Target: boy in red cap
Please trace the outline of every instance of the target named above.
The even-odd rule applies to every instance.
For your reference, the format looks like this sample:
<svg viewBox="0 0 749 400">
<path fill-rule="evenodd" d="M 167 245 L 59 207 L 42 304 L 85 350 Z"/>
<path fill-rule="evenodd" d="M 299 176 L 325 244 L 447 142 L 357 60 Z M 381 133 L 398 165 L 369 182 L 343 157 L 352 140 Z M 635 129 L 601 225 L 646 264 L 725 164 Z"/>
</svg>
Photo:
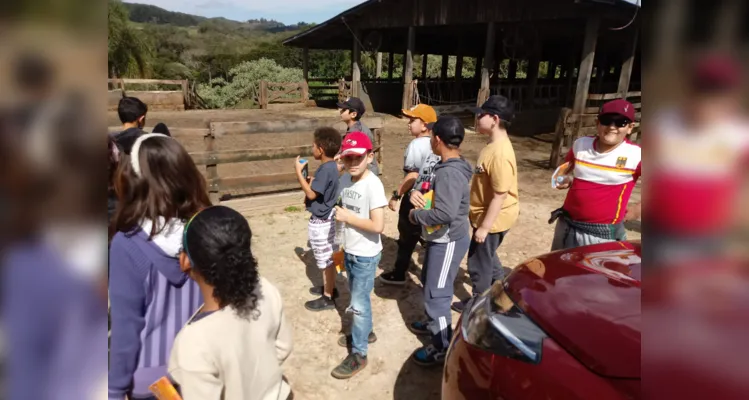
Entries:
<svg viewBox="0 0 749 400">
<path fill-rule="evenodd" d="M 604 104 L 599 112 L 597 124 L 597 135 L 593 137 L 583 137 L 576 140 L 565 159 L 570 165 L 567 173 L 575 178 L 557 186 L 558 189 L 569 189 L 563 207 L 552 212 L 550 223 L 557 221 L 551 250 L 556 250 L 606 242 L 626 240 L 624 221 L 638 218 L 640 213 L 640 203 L 628 210 L 628 201 L 637 180 L 641 174 L 641 147 L 626 140 L 634 127 L 635 109 L 631 103 L 621 98 Z"/>
<path fill-rule="evenodd" d="M 420 104 L 408 109 L 402 110 L 403 115 L 409 118 L 408 128 L 414 138 L 405 149 L 403 171 L 404 177 L 398 188 L 393 191 L 389 204 L 390 210 L 399 212 L 398 227 L 399 236 L 397 257 L 392 271 L 383 273 L 378 278 L 384 284 L 401 286 L 406 283 L 406 276 L 414 250 L 421 236 L 421 226 L 413 224 L 409 221 L 409 212 L 415 208 L 408 198 L 401 202 L 398 209 L 398 203 L 404 195 L 414 189 L 420 189 L 414 185 L 419 178 L 421 169 L 427 164 L 430 172 L 441 158 L 433 153 L 431 145 L 431 139 L 432 127 L 437 120 L 437 114 L 431 106 L 424 104 Z"/>
<path fill-rule="evenodd" d="M 346 136 L 342 143 L 340 155 L 345 167 L 346 173 L 340 178 L 341 198 L 341 206 L 335 207 L 335 219 L 345 224 L 343 236 L 344 264 L 348 277 L 351 294 L 351 302 L 346 311 L 354 314 L 350 337 L 345 337 L 343 345 L 351 344 L 351 353 L 332 372 L 332 376 L 338 379 L 348 379 L 366 367 L 368 343 L 373 333 L 372 313 L 370 296 L 374 286 L 375 273 L 380 261 L 383 248 L 380 235 L 384 229 L 384 209 L 388 204 L 383 185 L 377 175 L 370 171 L 368 165 L 373 161 L 372 144 L 366 133 L 352 132 Z"/>
</svg>

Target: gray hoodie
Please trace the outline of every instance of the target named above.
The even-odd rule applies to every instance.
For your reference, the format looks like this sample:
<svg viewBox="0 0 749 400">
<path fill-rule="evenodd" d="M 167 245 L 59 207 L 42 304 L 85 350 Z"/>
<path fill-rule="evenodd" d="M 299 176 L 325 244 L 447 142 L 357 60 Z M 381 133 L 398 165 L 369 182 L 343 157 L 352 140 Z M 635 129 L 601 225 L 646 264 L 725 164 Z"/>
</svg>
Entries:
<svg viewBox="0 0 749 400">
<path fill-rule="evenodd" d="M 469 200 L 470 184 L 473 170 L 470 164 L 461 157 L 439 162 L 434 169 L 434 179 L 432 186 L 434 192 L 433 207 L 427 211 L 423 209 L 414 211 L 413 219 L 422 225 L 422 234 L 425 240 L 437 243 L 448 243 L 469 235 L 469 225 L 468 218 L 470 199 Z M 439 229 L 429 234 L 423 227 L 441 225 Z"/>
</svg>

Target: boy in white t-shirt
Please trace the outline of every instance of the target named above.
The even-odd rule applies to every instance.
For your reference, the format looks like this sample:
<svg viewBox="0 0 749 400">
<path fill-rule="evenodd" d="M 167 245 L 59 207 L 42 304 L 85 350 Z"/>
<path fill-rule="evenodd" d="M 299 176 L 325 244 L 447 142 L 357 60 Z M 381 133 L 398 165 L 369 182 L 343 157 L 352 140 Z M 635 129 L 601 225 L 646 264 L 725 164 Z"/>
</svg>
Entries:
<svg viewBox="0 0 749 400">
<path fill-rule="evenodd" d="M 353 322 L 351 332 L 352 351 L 332 372 L 332 376 L 338 379 L 348 379 L 367 366 L 368 339 L 373 328 L 370 296 L 374 286 L 375 273 L 381 258 L 382 244 L 380 235 L 384 229 L 384 209 L 388 204 L 383 185 L 379 178 L 367 168 L 373 157 L 371 141 L 364 132 L 352 132 L 344 139 L 340 153 L 347 172 L 341 178 L 340 182 L 342 207 L 336 207 L 335 219 L 346 224 L 344 232 L 344 264 L 347 272 L 351 294 L 351 302 L 346 311 L 353 314 Z"/>
</svg>

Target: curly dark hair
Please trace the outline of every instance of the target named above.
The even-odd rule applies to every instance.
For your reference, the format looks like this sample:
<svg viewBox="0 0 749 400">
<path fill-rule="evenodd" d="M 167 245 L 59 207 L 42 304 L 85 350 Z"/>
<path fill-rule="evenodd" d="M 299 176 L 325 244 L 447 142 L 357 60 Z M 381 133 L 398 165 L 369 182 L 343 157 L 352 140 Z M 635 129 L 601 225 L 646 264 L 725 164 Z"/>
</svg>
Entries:
<svg viewBox="0 0 749 400">
<path fill-rule="evenodd" d="M 184 240 L 184 249 L 190 260 L 194 271 L 202 277 L 207 284 L 213 286 L 213 294 L 221 307 L 232 306 L 240 317 L 258 316 L 256 310 L 259 297 L 259 275 L 257 269 L 257 262 L 251 251 L 252 232 L 246 219 L 239 212 L 224 206 L 212 206 L 198 213 L 185 227 Z"/>
<path fill-rule="evenodd" d="M 335 128 L 329 127 L 320 127 L 315 130 L 314 135 L 314 143 L 323 150 L 323 152 L 327 157 L 331 158 L 335 157 L 340 150 L 342 139 L 341 135 Z"/>
</svg>

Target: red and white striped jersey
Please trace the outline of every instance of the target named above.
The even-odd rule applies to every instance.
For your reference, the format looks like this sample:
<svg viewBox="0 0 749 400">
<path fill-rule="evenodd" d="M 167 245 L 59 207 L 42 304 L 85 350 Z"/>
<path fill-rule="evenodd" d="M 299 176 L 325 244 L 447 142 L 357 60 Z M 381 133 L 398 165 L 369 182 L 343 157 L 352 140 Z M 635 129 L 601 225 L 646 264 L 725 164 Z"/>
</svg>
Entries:
<svg viewBox="0 0 749 400">
<path fill-rule="evenodd" d="M 635 184 L 641 173 L 641 147 L 626 140 L 613 150 L 605 153 L 599 153 L 595 146 L 598 139 L 594 137 L 582 137 L 575 142 L 564 160 L 573 164 L 574 179 L 568 193 L 563 207 L 575 221 L 592 223 L 611 224 L 622 222 L 625 216 L 628 202 Z"/>
</svg>

